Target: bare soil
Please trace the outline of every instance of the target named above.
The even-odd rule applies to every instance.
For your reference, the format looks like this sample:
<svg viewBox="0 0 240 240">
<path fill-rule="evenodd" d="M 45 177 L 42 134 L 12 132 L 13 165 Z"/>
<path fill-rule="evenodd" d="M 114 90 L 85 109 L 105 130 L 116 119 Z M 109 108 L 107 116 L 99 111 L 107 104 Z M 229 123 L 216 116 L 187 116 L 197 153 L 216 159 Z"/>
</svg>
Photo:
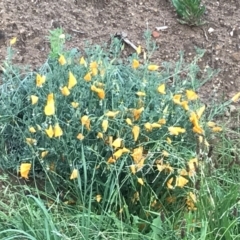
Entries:
<svg viewBox="0 0 240 240">
<path fill-rule="evenodd" d="M 163 61 L 175 61 L 178 57 L 178 51 L 184 51 L 186 60 L 189 61 L 194 57 L 195 53 L 194 47 L 206 49 L 206 53 L 201 63 L 201 68 L 203 69 L 209 66 L 215 69 L 221 69 L 220 74 L 206 84 L 200 91 L 201 96 L 206 103 L 210 97 L 220 99 L 224 98 L 227 99 L 240 90 L 240 0 L 223 0 L 203 1 L 207 9 L 205 17 L 206 24 L 198 27 L 190 27 L 186 25 L 182 25 L 177 21 L 177 17 L 170 0 L 92 0 L 88 1 L 84 0 L 26 0 L 22 1 L 14 0 L 1 0 L 0 5 L 0 65 L 6 57 L 6 51 L 10 39 L 14 37 L 19 38 L 15 47 L 16 53 L 14 57 L 14 63 L 25 65 L 30 65 L 34 70 L 45 62 L 49 52 L 49 43 L 46 36 L 49 36 L 49 31 L 57 27 L 62 27 L 65 33 L 70 34 L 71 38 L 67 44 L 67 48 L 75 47 L 82 49 L 86 40 L 87 41 L 100 44 L 109 41 L 110 36 L 118 32 L 126 32 L 130 40 L 136 45 L 140 45 L 144 46 L 145 42 L 143 36 L 146 30 L 154 31 L 156 27 L 163 26 L 168 26 L 167 31 L 160 31 L 160 36 L 154 39 L 159 47 L 151 60 L 159 65 Z M 209 28 L 213 28 L 213 32 L 209 33 Z"/>
</svg>

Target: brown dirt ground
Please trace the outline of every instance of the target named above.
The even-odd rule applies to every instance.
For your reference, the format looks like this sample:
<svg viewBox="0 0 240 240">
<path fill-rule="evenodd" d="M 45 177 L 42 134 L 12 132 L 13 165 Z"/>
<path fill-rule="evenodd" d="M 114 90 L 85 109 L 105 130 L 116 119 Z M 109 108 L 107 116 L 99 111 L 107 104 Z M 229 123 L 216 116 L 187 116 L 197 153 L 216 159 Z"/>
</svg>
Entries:
<svg viewBox="0 0 240 240">
<path fill-rule="evenodd" d="M 127 33 L 130 40 L 137 45 L 144 45 L 143 35 L 147 28 L 152 31 L 157 27 L 165 25 L 168 27 L 167 31 L 160 32 L 160 37 L 155 39 L 159 47 L 151 60 L 159 64 L 163 61 L 173 61 L 177 59 L 179 50 L 185 51 L 185 57 L 187 61 L 191 60 L 195 54 L 194 46 L 206 49 L 206 53 L 201 64 L 202 68 L 209 66 L 216 69 L 221 68 L 220 74 L 202 88 L 201 97 L 209 99 L 209 95 L 216 98 L 224 96 L 227 98 L 240 90 L 240 2 L 236 0 L 203 1 L 207 9 L 207 13 L 205 17 L 207 22 L 204 26 L 198 27 L 190 27 L 186 25 L 182 25 L 177 22 L 176 14 L 169 0 L 92 0 L 88 1 L 80 0 L 64 0 L 60 1 L 56 0 L 27 0 L 19 2 L 18 0 L 2 0 L 0 4 L 0 65 L 6 56 L 6 50 L 10 38 L 17 37 L 18 41 L 15 47 L 16 53 L 13 61 L 18 64 L 27 64 L 35 68 L 40 66 L 46 59 L 49 52 L 49 44 L 46 37 L 49 35 L 49 31 L 57 27 L 62 27 L 65 33 L 71 34 L 71 39 L 67 44 L 68 48 L 75 47 L 82 48 L 86 40 L 95 43 L 101 43 L 109 41 L 111 35 L 123 31 Z M 214 28 L 213 34 L 208 32 L 209 28 Z"/>
<path fill-rule="evenodd" d="M 203 1 L 207 9 L 207 13 L 205 17 L 207 22 L 204 26 L 198 27 L 190 27 L 186 25 L 182 25 L 177 22 L 176 14 L 169 0 L 92 0 L 88 1 L 84 0 L 64 0 L 60 1 L 56 0 L 27 0 L 19 2 L 18 0 L 2 0 L 0 4 L 0 65 L 6 56 L 6 50 L 10 38 L 17 37 L 18 41 L 15 47 L 16 53 L 13 61 L 18 64 L 27 64 L 35 68 L 40 66 L 46 59 L 49 52 L 49 44 L 46 37 L 49 35 L 49 31 L 57 27 L 62 27 L 65 33 L 71 34 L 71 39 L 67 44 L 68 48 L 75 47 L 82 48 L 86 40 L 95 43 L 101 43 L 109 41 L 111 34 L 124 31 L 128 34 L 128 38 L 136 45 L 144 45 L 143 35 L 147 28 L 153 31 L 156 27 L 166 25 L 168 27 L 167 31 L 160 32 L 160 37 L 155 39 L 159 47 L 153 57 L 152 61 L 159 64 L 163 61 L 177 60 L 179 50 L 184 50 L 186 60 L 190 61 L 195 54 L 194 46 L 208 50 L 205 55 L 201 64 L 203 68 L 209 66 L 216 69 L 221 68 L 220 74 L 202 88 L 201 94 L 203 98 L 225 96 L 226 99 L 240 90 L 240 2 L 236 0 Z M 208 28 L 213 28 L 214 32 L 210 34 Z"/>
</svg>

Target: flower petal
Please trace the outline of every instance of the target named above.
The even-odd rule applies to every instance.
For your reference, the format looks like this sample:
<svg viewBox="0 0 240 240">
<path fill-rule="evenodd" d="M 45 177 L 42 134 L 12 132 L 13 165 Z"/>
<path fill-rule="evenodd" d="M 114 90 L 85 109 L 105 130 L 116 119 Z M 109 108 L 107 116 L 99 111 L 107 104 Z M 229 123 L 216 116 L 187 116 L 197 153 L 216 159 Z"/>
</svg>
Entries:
<svg viewBox="0 0 240 240">
<path fill-rule="evenodd" d="M 72 89 L 77 83 L 77 81 L 75 77 L 72 73 L 73 72 L 69 71 L 69 76 L 68 85 L 68 89 Z"/>
<path fill-rule="evenodd" d="M 139 136 L 140 131 L 140 127 L 137 125 L 135 125 L 134 127 L 133 125 L 132 132 L 134 140 L 134 141 L 138 141 L 137 140 Z"/>
<path fill-rule="evenodd" d="M 20 168 L 20 173 L 21 177 L 26 178 L 24 179 L 28 179 L 29 172 L 31 168 L 31 163 L 21 163 Z"/>
<path fill-rule="evenodd" d="M 78 177 L 78 169 L 73 169 L 72 174 L 71 172 L 70 180 L 75 179 Z"/>
</svg>

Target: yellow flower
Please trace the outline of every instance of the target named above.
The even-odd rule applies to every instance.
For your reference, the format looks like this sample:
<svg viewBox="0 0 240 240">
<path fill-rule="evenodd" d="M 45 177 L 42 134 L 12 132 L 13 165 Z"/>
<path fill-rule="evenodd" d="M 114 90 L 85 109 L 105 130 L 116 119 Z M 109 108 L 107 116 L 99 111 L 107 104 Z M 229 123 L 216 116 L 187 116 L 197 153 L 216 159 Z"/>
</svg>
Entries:
<svg viewBox="0 0 240 240">
<path fill-rule="evenodd" d="M 51 138 L 54 136 L 54 131 L 52 125 L 50 125 L 48 129 L 45 130 L 45 131 L 50 139 Z"/>
<path fill-rule="evenodd" d="M 94 68 L 98 68 L 98 65 L 96 61 L 92 62 L 91 62 L 89 66 L 91 70 Z"/>
<path fill-rule="evenodd" d="M 33 95 L 30 96 L 32 105 L 36 104 L 37 103 L 39 98 L 37 96 Z"/>
<path fill-rule="evenodd" d="M 161 125 L 158 123 L 153 123 L 151 124 L 152 128 L 161 128 Z"/>
<path fill-rule="evenodd" d="M 136 165 L 132 164 L 131 166 L 130 164 L 130 169 L 132 174 L 135 174 L 136 172 Z"/>
<path fill-rule="evenodd" d="M 198 159 L 196 158 L 192 158 L 194 159 L 190 159 L 188 163 L 188 167 L 189 173 L 188 173 L 190 177 L 194 176 L 196 173 L 196 169 L 198 165 Z"/>
<path fill-rule="evenodd" d="M 193 130 L 193 132 L 200 134 L 204 134 L 204 130 L 198 125 L 197 125 L 195 126 L 194 126 L 192 130 Z"/>
<path fill-rule="evenodd" d="M 80 133 L 77 135 L 77 139 L 82 140 L 84 139 L 84 135 L 81 133 Z"/>
<path fill-rule="evenodd" d="M 69 76 L 68 85 L 68 89 L 72 89 L 77 83 L 77 81 L 75 77 L 72 73 L 73 72 L 69 71 Z"/>
<path fill-rule="evenodd" d="M 102 88 L 98 88 L 94 85 L 92 85 L 91 88 L 92 91 L 97 93 L 97 94 L 100 99 L 104 99 L 105 97 L 105 92 Z"/>
<path fill-rule="evenodd" d="M 134 140 L 134 141 L 138 141 L 137 140 L 139 136 L 140 131 L 140 127 L 136 125 L 134 127 L 133 125 L 132 132 Z"/>
<path fill-rule="evenodd" d="M 183 101 L 179 104 L 184 108 L 184 110 L 188 111 L 189 110 L 188 101 Z"/>
<path fill-rule="evenodd" d="M 63 132 L 61 128 L 57 122 L 54 127 L 54 137 L 59 137 L 63 135 Z"/>
<path fill-rule="evenodd" d="M 172 141 L 168 136 L 166 140 L 169 145 L 170 143 L 171 145 Z"/>
<path fill-rule="evenodd" d="M 208 127 L 215 127 L 216 125 L 216 123 L 211 121 L 210 121 L 207 123 Z"/>
<path fill-rule="evenodd" d="M 157 164 L 157 168 L 159 172 L 162 172 L 164 170 L 169 173 L 175 172 L 174 171 L 174 169 L 168 164 L 163 164 L 163 162 L 161 159 L 159 164 L 158 162 Z"/>
<path fill-rule="evenodd" d="M 88 82 L 91 81 L 91 73 L 87 73 L 84 77 L 84 80 Z"/>
<path fill-rule="evenodd" d="M 83 126 L 85 126 L 89 131 L 90 129 L 90 120 L 88 116 L 86 115 L 85 115 L 81 118 L 81 122 Z"/>
<path fill-rule="evenodd" d="M 190 90 L 186 90 L 186 95 L 187 99 L 191 101 L 191 100 L 195 100 L 199 97 L 198 96 L 194 91 Z"/>
<path fill-rule="evenodd" d="M 140 91 L 135 94 L 138 95 L 140 97 L 145 97 L 147 95 L 145 94 L 147 93 L 143 92 Z"/>
<path fill-rule="evenodd" d="M 103 132 L 106 132 L 108 128 L 108 120 L 103 120 L 102 125 Z"/>
<path fill-rule="evenodd" d="M 196 112 L 198 119 L 200 119 L 202 115 L 205 110 L 205 105 L 196 110 Z"/>
<path fill-rule="evenodd" d="M 113 154 L 113 158 L 116 160 L 122 156 L 123 152 L 123 151 L 124 150 L 120 149 L 118 150 Z"/>
<path fill-rule="evenodd" d="M 54 98 L 54 97 L 53 93 L 49 93 L 51 94 L 48 94 L 47 101 L 47 103 L 44 110 L 45 114 L 46 115 L 48 116 L 56 114 L 55 113 Z"/>
<path fill-rule="evenodd" d="M 100 202 L 102 198 L 102 197 L 99 193 L 98 196 L 97 194 L 95 198 L 97 202 Z"/>
<path fill-rule="evenodd" d="M 73 169 L 72 174 L 71 172 L 70 180 L 75 179 L 78 177 L 78 169 Z"/>
<path fill-rule="evenodd" d="M 132 67 L 133 69 L 137 69 L 138 68 L 140 64 L 138 60 L 134 59 L 133 58 Z"/>
<path fill-rule="evenodd" d="M 181 94 L 177 94 L 173 96 L 173 101 L 176 105 L 177 104 L 181 105 Z"/>
<path fill-rule="evenodd" d="M 196 201 L 197 203 L 196 199 L 196 195 L 194 193 L 190 192 L 189 193 L 186 200 L 186 205 L 187 205 L 189 210 L 194 211 L 192 210 L 197 210 L 196 206 L 195 205 Z"/>
<path fill-rule="evenodd" d="M 144 182 L 142 178 L 138 178 L 137 180 L 140 185 L 144 185 Z"/>
<path fill-rule="evenodd" d="M 143 158 L 143 147 L 141 146 L 139 147 L 134 149 L 132 154 L 131 155 L 133 159 L 135 164 L 138 164 Z"/>
<path fill-rule="evenodd" d="M 133 109 L 133 113 L 134 119 L 135 121 L 139 119 L 141 114 L 144 110 L 144 107 L 142 107 L 138 109 Z"/>
<path fill-rule="evenodd" d="M 80 65 L 86 65 L 86 62 L 83 56 L 82 58 L 81 56 L 80 61 Z"/>
<path fill-rule="evenodd" d="M 158 70 L 159 66 L 155 65 L 149 65 L 148 68 L 149 71 L 154 71 Z"/>
<path fill-rule="evenodd" d="M 10 41 L 10 46 L 14 45 L 16 43 L 17 39 L 17 37 L 13 37 Z"/>
<path fill-rule="evenodd" d="M 160 124 L 166 124 L 166 119 L 159 119 L 158 122 Z"/>
<path fill-rule="evenodd" d="M 179 133 L 185 133 L 186 130 L 184 128 L 178 127 L 169 127 L 168 130 L 169 131 L 171 135 L 179 135 Z"/>
<path fill-rule="evenodd" d="M 166 94 L 165 89 L 165 84 L 162 84 L 158 86 L 157 91 L 161 94 Z"/>
<path fill-rule="evenodd" d="M 238 93 L 234 95 L 231 99 L 233 102 L 237 102 L 239 100 L 240 96 L 240 92 L 238 92 Z"/>
<path fill-rule="evenodd" d="M 61 54 L 58 60 L 61 65 L 65 65 L 66 64 L 66 60 L 64 56 L 62 55 Z"/>
<path fill-rule="evenodd" d="M 103 139 L 103 133 L 99 132 L 97 134 L 97 138 L 99 138 Z"/>
<path fill-rule="evenodd" d="M 167 182 L 167 188 L 169 189 L 173 189 L 175 187 L 172 186 L 173 178 L 174 177 L 170 178 Z"/>
<path fill-rule="evenodd" d="M 105 113 L 105 116 L 113 118 L 117 116 L 116 115 L 120 112 L 118 111 L 107 111 L 109 112 Z"/>
<path fill-rule="evenodd" d="M 189 182 L 187 179 L 182 176 L 177 176 L 176 179 L 176 186 L 182 188 Z"/>
<path fill-rule="evenodd" d="M 46 81 L 46 77 L 44 76 L 39 75 L 41 74 L 37 74 L 36 77 L 36 86 L 38 87 L 42 87 L 42 86 L 45 82 Z"/>
<path fill-rule="evenodd" d="M 136 50 L 137 54 L 139 55 L 140 54 L 142 50 L 140 45 L 139 45 Z"/>
<path fill-rule="evenodd" d="M 144 126 L 147 132 L 148 131 L 152 131 L 152 127 L 151 123 L 148 122 L 144 124 Z"/>
<path fill-rule="evenodd" d="M 121 147 L 122 143 L 122 139 L 121 138 L 117 138 L 117 140 L 116 138 L 112 144 L 112 146 L 116 149 L 120 147 Z"/>
<path fill-rule="evenodd" d="M 131 126 L 132 124 L 132 122 L 130 118 L 127 118 L 126 121 L 127 124 Z"/>
<path fill-rule="evenodd" d="M 194 112 L 193 111 L 190 115 L 190 118 L 189 119 L 192 124 L 197 127 L 199 126 L 198 118 L 196 113 Z"/>
<path fill-rule="evenodd" d="M 77 108 L 79 105 L 79 103 L 77 102 L 71 102 L 71 104 L 73 108 Z"/>
<path fill-rule="evenodd" d="M 21 163 L 20 168 L 20 174 L 22 178 L 28 179 L 29 172 L 31 168 L 31 163 Z"/>
<path fill-rule="evenodd" d="M 70 92 L 68 88 L 66 87 L 68 86 L 63 86 L 65 87 L 61 88 L 61 93 L 65 96 L 71 95 L 70 94 Z"/>
<path fill-rule="evenodd" d="M 218 126 L 214 127 L 212 129 L 213 132 L 221 132 L 222 130 L 222 128 Z"/>
<path fill-rule="evenodd" d="M 96 68 L 92 68 L 91 71 L 92 76 L 96 76 L 98 73 L 98 69 Z"/>
<path fill-rule="evenodd" d="M 36 131 L 34 127 L 29 127 L 29 132 L 34 133 L 36 133 Z"/>
<path fill-rule="evenodd" d="M 26 142 L 31 145 L 33 145 L 37 143 L 37 140 L 32 138 L 26 138 Z"/>
<path fill-rule="evenodd" d="M 163 156 L 165 157 L 169 157 L 169 153 L 167 151 L 163 150 L 162 153 Z"/>
<path fill-rule="evenodd" d="M 112 157 L 110 157 L 107 162 L 107 163 L 112 164 L 116 162 L 116 160 Z"/>
<path fill-rule="evenodd" d="M 48 151 L 44 151 L 42 152 L 41 153 L 41 158 L 44 158 L 46 155 L 47 157 Z"/>
</svg>

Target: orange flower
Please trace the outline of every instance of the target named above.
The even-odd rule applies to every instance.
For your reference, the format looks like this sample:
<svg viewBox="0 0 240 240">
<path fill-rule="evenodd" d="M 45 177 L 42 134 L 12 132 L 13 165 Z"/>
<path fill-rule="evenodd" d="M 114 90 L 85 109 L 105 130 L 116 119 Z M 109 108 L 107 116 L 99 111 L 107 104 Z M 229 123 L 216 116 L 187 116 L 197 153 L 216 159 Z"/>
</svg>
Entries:
<svg viewBox="0 0 240 240">
<path fill-rule="evenodd" d="M 139 119 L 141 114 L 144 110 L 144 107 L 142 107 L 138 109 L 133 109 L 133 113 L 134 119 L 135 121 Z"/>
<path fill-rule="evenodd" d="M 161 84 L 157 89 L 157 91 L 161 94 L 166 94 L 165 89 L 165 84 Z"/>
<path fill-rule="evenodd" d="M 72 89 L 77 83 L 77 81 L 75 77 L 72 73 L 73 72 L 69 71 L 69 76 L 68 85 L 68 89 Z"/>
<path fill-rule="evenodd" d="M 22 178 L 28 179 L 29 172 L 31 168 L 31 163 L 21 163 L 20 168 L 20 174 Z"/>
<path fill-rule="evenodd" d="M 234 95 L 231 99 L 233 102 L 237 102 L 239 100 L 240 96 L 240 92 L 238 92 L 238 93 Z"/>
<path fill-rule="evenodd" d="M 188 111 L 189 110 L 188 101 L 183 101 L 179 104 L 184 108 L 184 110 Z"/>
<path fill-rule="evenodd" d="M 145 94 L 147 93 L 143 92 L 140 91 L 135 94 L 138 95 L 140 97 L 145 97 L 147 95 Z"/>
<path fill-rule="evenodd" d="M 51 94 L 48 94 L 47 101 L 47 103 L 44 109 L 45 115 L 47 116 L 54 115 L 55 113 L 54 98 L 54 97 L 53 93 L 49 93 Z"/>
<path fill-rule="evenodd" d="M 113 118 L 117 116 L 116 115 L 120 112 L 118 111 L 114 111 L 116 112 L 112 111 L 107 111 L 109 112 L 105 113 L 105 116 Z"/>
<path fill-rule="evenodd" d="M 114 140 L 112 144 L 112 146 L 116 149 L 120 147 L 121 147 L 122 143 L 122 139 L 120 138 L 118 138 Z"/>
<path fill-rule="evenodd" d="M 54 137 L 59 137 L 63 135 L 63 132 L 61 128 L 57 122 L 54 127 Z"/>
<path fill-rule="evenodd" d="M 62 94 L 65 96 L 71 95 L 70 94 L 70 92 L 68 88 L 66 87 L 68 86 L 64 86 L 64 87 L 60 89 Z"/>
<path fill-rule="evenodd" d="M 186 130 L 184 128 L 178 127 L 169 127 L 168 129 L 171 135 L 179 135 L 179 133 L 185 133 Z"/>
<path fill-rule="evenodd" d="M 134 127 L 133 125 L 132 132 L 134 140 L 134 141 L 138 141 L 137 140 L 139 136 L 140 131 L 140 127 L 136 125 Z"/>
<path fill-rule="evenodd" d="M 77 102 L 71 102 L 71 104 L 73 108 L 77 108 L 79 105 L 79 103 Z"/>
<path fill-rule="evenodd" d="M 139 66 L 140 65 L 138 60 L 134 59 L 133 58 L 132 67 L 133 69 L 137 69 Z"/>
<path fill-rule="evenodd" d="M 38 87 L 42 87 L 42 86 L 45 82 L 46 81 L 46 77 L 44 76 L 42 76 L 38 74 L 36 76 L 36 86 Z"/>
<path fill-rule="evenodd" d="M 158 70 L 159 66 L 155 65 L 149 65 L 148 68 L 149 71 L 154 71 Z"/>
<path fill-rule="evenodd" d="M 80 133 L 77 135 L 77 139 L 82 140 L 84 139 L 84 135 L 81 133 Z"/>
<path fill-rule="evenodd" d="M 73 169 L 72 174 L 71 172 L 70 180 L 75 179 L 78 177 L 78 169 Z"/>
<path fill-rule="evenodd" d="M 177 104 L 181 105 L 181 94 L 177 94 L 173 96 L 173 101 L 176 105 Z"/>
<path fill-rule="evenodd" d="M 52 125 L 50 125 L 48 129 L 45 130 L 45 131 L 50 139 L 51 138 L 54 136 L 54 131 Z"/>
<path fill-rule="evenodd" d="M 87 73 L 84 77 L 84 80 L 87 82 L 91 81 L 91 73 Z"/>
<path fill-rule="evenodd" d="M 81 57 L 79 62 L 81 66 L 82 65 L 86 65 L 86 61 L 85 61 L 84 57 Z"/>
<path fill-rule="evenodd" d="M 130 118 L 127 118 L 126 121 L 127 124 L 131 126 L 132 124 L 132 122 Z"/>
<path fill-rule="evenodd" d="M 191 101 L 191 100 L 195 100 L 199 97 L 198 96 L 194 91 L 190 90 L 186 90 L 186 95 L 187 99 Z"/>
<path fill-rule="evenodd" d="M 36 104 L 37 103 L 39 98 L 37 96 L 33 95 L 30 96 L 32 105 Z"/>
<path fill-rule="evenodd" d="M 89 131 L 90 129 L 90 120 L 88 116 L 87 115 L 83 115 L 85 116 L 81 117 L 81 122 L 83 126 L 85 126 Z"/>
<path fill-rule="evenodd" d="M 64 56 L 62 55 L 61 54 L 58 60 L 61 65 L 65 65 L 66 64 L 66 60 Z"/>
<path fill-rule="evenodd" d="M 108 120 L 103 120 L 102 125 L 103 132 L 106 132 L 108 128 Z"/>
</svg>

